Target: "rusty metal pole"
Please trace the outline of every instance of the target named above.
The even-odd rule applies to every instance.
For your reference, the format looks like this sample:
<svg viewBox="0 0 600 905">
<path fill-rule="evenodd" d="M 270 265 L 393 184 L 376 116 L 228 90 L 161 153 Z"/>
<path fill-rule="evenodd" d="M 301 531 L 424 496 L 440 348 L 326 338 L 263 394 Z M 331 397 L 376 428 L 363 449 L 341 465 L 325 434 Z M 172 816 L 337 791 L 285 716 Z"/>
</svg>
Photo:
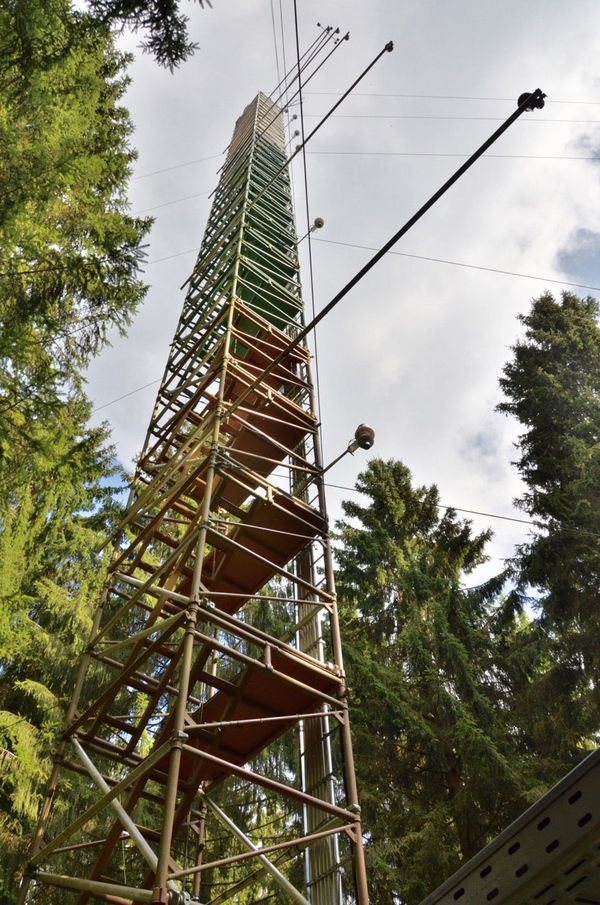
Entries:
<svg viewBox="0 0 600 905">
<path fill-rule="evenodd" d="M 66 740 L 63 736 L 54 755 L 53 765 L 36 830 L 29 855 L 32 859 L 41 849 L 44 842 L 44 835 L 57 789 L 61 766 L 66 747 Z M 85 650 L 78 666 L 73 694 L 66 713 L 64 722 L 65 730 L 69 727 L 75 717 L 90 660 L 89 650 Z M 89 639 L 93 639 L 98 630 L 102 617 L 103 608 L 106 600 L 106 592 L 104 591 L 101 596 L 93 621 Z M 24 905 L 32 879 L 25 875 L 22 881 L 18 898 L 18 905 Z"/>
<path fill-rule="evenodd" d="M 196 847 L 195 866 L 200 867 L 202 863 L 205 844 L 206 817 L 207 809 L 204 803 L 201 809 L 201 814 L 197 827 L 198 839 Z M 200 872 L 193 875 L 192 892 L 192 899 L 199 899 L 202 878 Z"/>
<path fill-rule="evenodd" d="M 341 724 L 341 739 L 344 767 L 344 776 L 350 809 L 356 814 L 353 860 L 358 905 L 369 905 L 369 896 L 362 835 L 361 813 L 356 778 L 346 689 L 342 698 L 345 709 Z M 333 595 L 335 600 L 330 617 L 330 623 L 334 661 L 344 680 L 344 690 L 346 679 L 343 656 L 342 643 L 337 610 L 334 566 L 330 536 L 328 532 L 324 542 L 326 588 Z M 315 437 L 315 460 L 321 470 L 317 481 L 321 509 L 327 513 L 323 471 L 323 463 L 320 436 Z"/>
<path fill-rule="evenodd" d="M 182 747 L 188 736 L 184 732 L 189 690 L 189 679 L 192 663 L 193 649 L 198 607 L 196 601 L 191 601 L 187 611 L 184 645 L 180 668 L 179 689 L 172 738 L 172 746 L 165 797 L 163 825 L 156 872 L 156 879 L 152 901 L 153 905 L 169 905 L 168 875 L 173 829 L 173 817 L 175 812 Z"/>
</svg>

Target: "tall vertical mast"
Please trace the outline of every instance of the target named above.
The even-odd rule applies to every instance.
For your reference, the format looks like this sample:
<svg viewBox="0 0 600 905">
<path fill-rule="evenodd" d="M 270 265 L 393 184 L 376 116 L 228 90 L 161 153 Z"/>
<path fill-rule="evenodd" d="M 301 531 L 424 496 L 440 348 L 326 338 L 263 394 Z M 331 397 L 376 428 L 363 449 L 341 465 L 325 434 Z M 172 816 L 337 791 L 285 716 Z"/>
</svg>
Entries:
<svg viewBox="0 0 600 905">
<path fill-rule="evenodd" d="M 188 895 L 204 903 L 234 902 L 241 889 L 281 890 L 282 901 L 328 905 L 368 902 L 321 467 L 318 430 L 308 348 L 299 344 L 267 375 L 256 381 L 303 326 L 302 296 L 281 109 L 260 93 L 236 124 L 148 430 L 125 516 L 112 539 L 114 552 L 88 649 L 81 663 L 63 740 L 59 746 L 28 875 L 37 882 L 79 891 L 72 901 L 183 903 Z M 70 775 L 79 795 L 66 821 L 64 809 L 51 806 L 66 795 Z M 274 819 L 260 823 L 264 806 Z M 253 809 L 239 809 L 240 795 Z"/>
</svg>

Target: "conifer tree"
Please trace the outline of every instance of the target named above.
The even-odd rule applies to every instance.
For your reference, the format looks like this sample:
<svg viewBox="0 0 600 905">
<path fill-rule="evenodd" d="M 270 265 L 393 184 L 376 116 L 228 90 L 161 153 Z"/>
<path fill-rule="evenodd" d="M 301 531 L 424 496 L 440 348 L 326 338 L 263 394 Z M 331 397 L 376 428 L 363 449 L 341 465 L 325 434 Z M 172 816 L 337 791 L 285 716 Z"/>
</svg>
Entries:
<svg viewBox="0 0 600 905">
<path fill-rule="evenodd" d="M 188 31 L 188 17 L 181 13 L 179 0 L 89 0 L 88 6 L 93 15 L 101 21 L 121 26 L 128 26 L 135 31 L 141 31 L 145 36 L 141 46 L 143 50 L 152 54 L 160 65 L 167 66 L 171 71 L 198 49 L 198 45 L 190 39 Z M 201 7 L 212 5 L 210 0 L 196 0 Z"/>
<path fill-rule="evenodd" d="M 128 144 L 133 126 L 120 103 L 127 81 L 124 73 L 127 58 L 115 51 L 107 27 L 100 27 L 84 14 L 73 13 L 67 0 L 18 0 L 0 8 L 0 277 L 0 479 L 27 455 L 36 441 L 37 425 L 81 386 L 80 369 L 100 350 L 111 327 L 126 328 L 146 291 L 138 272 L 143 256 L 143 240 L 151 221 L 131 217 L 127 211 L 126 186 L 135 153 Z"/>
<path fill-rule="evenodd" d="M 547 292 L 533 302 L 530 313 L 520 318 L 526 333 L 513 348 L 513 358 L 505 365 L 501 386 L 507 399 L 497 407 L 516 418 L 524 430 L 519 438 L 517 466 L 527 489 L 517 504 L 539 525 L 529 540 L 518 548 L 510 570 L 515 586 L 506 606 L 532 612 L 534 617 L 520 634 L 520 644 L 507 651 L 506 665 L 514 667 L 515 706 L 520 709 L 523 736 L 538 753 L 540 761 L 566 772 L 600 733 L 600 650 L 598 646 L 600 582 L 600 335 L 598 301 L 565 292 L 559 301 Z"/>
<path fill-rule="evenodd" d="M 35 825 L 39 803 L 49 771 L 49 753 L 61 726 L 72 689 L 73 668 L 89 636 L 93 606 L 103 577 L 103 560 L 94 552 L 116 516 L 115 492 L 123 481 L 103 429 L 85 429 L 90 404 L 80 402 L 65 405 L 47 428 L 53 432 L 38 460 L 31 463 L 29 476 L 22 474 L 10 493 L 0 500 L 0 865 L 0 900 L 11 903 L 16 887 L 14 874 Z"/>
<path fill-rule="evenodd" d="M 129 216 L 125 189 L 135 155 L 129 144 L 132 125 L 120 102 L 126 86 L 126 57 L 116 52 L 108 27 L 73 9 L 67 0 L 17 0 L 0 8 L 0 388 L 0 865 L 0 900 L 11 903 L 16 889 L 14 872 L 35 824 L 38 805 L 48 771 L 47 759 L 71 692 L 72 670 L 89 633 L 91 614 L 103 566 L 94 552 L 111 519 L 113 458 L 104 431 L 85 428 L 91 407 L 83 395 L 81 370 L 101 348 L 111 327 L 125 329 L 146 291 L 138 272 L 149 222 Z"/>
<path fill-rule="evenodd" d="M 523 808 L 531 781 L 527 754 L 521 754 L 510 731 L 496 659 L 493 609 L 479 590 L 464 590 L 460 579 L 483 561 L 488 532 L 477 535 L 450 510 L 440 515 L 436 486 L 413 488 L 408 469 L 401 462 L 373 460 L 355 484 L 367 502 L 344 502 L 345 520 L 339 522 L 338 583 L 356 758 L 366 838 L 372 901 L 413 905 L 478 850 Z"/>
<path fill-rule="evenodd" d="M 582 645 L 591 648 L 596 646 L 600 624 L 597 605 L 600 588 L 600 334 L 598 302 L 593 298 L 581 299 L 566 291 L 558 302 L 548 293 L 535 300 L 530 313 L 520 319 L 526 328 L 525 337 L 514 346 L 514 359 L 505 366 L 501 386 L 507 399 L 497 408 L 517 418 L 524 430 L 519 439 L 517 465 L 527 489 L 518 505 L 537 521 L 542 530 L 519 550 L 520 574 L 530 585 L 544 589 L 543 608 L 556 624 L 572 623 L 580 628 Z"/>
</svg>

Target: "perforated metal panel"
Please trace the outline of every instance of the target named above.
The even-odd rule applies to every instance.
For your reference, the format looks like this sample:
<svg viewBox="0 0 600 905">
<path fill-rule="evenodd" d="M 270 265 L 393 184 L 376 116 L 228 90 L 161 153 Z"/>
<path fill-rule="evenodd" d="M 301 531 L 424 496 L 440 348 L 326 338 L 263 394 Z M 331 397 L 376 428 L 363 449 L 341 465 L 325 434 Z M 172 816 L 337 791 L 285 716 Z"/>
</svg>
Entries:
<svg viewBox="0 0 600 905">
<path fill-rule="evenodd" d="M 424 900 L 421 905 L 545 905 L 600 905 L 600 749 L 590 755 L 476 856 Z"/>
</svg>

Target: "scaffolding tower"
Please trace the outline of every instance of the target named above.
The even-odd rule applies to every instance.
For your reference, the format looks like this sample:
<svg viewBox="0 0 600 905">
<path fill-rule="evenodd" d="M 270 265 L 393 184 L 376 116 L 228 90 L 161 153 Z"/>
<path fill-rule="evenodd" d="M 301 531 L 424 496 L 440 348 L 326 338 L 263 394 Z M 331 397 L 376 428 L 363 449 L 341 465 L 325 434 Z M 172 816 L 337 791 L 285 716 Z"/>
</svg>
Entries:
<svg viewBox="0 0 600 905">
<path fill-rule="evenodd" d="M 111 539 L 113 553 L 90 641 L 81 661 L 20 899 L 60 887 L 61 901 L 170 904 L 250 901 L 247 891 L 259 889 L 255 901 L 367 905 L 368 900 L 323 482 L 318 422 L 308 346 L 301 344 L 284 353 L 303 326 L 303 308 L 282 110 L 260 93 L 237 121 L 157 398 L 125 514 Z"/>
</svg>

